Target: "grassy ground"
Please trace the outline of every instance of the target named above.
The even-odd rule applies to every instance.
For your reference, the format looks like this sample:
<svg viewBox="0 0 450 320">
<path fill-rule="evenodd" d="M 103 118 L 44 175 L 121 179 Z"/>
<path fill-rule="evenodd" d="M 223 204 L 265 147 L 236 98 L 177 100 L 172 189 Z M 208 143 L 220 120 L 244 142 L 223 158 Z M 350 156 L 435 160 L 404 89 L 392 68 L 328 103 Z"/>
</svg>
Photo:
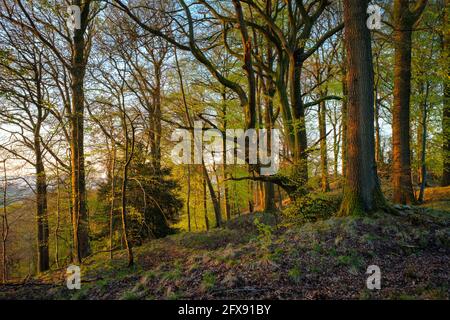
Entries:
<svg viewBox="0 0 450 320">
<path fill-rule="evenodd" d="M 157 240 L 150 241 L 135 249 L 136 264 L 131 270 L 125 266 L 125 252 L 117 252 L 111 261 L 108 253 L 98 254 L 86 260 L 82 268 L 82 290 L 68 290 L 65 286 L 64 270 L 53 271 L 30 280 L 24 284 L 10 284 L 0 288 L 0 298 L 7 299 L 332 299 L 450 299 L 450 188 L 427 189 L 426 203 L 418 207 L 401 207 L 397 216 L 380 213 L 368 217 L 329 218 L 325 220 L 305 223 L 302 217 L 286 219 L 267 213 L 245 215 L 228 222 L 225 228 L 201 233 L 184 233 Z M 381 290 L 370 291 L 366 287 L 366 270 L 369 265 L 378 265 L 381 270 Z"/>
</svg>

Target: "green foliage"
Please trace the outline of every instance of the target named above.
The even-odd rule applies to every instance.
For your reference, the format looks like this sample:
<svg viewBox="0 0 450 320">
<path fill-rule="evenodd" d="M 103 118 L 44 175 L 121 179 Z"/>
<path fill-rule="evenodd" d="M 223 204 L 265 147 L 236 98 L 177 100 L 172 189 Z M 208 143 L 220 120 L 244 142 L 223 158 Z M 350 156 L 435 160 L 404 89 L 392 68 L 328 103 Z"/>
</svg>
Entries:
<svg viewBox="0 0 450 320">
<path fill-rule="evenodd" d="M 363 263 L 363 259 L 354 251 L 350 251 L 348 255 L 341 255 L 337 257 L 337 262 L 338 260 L 339 265 L 348 266 L 353 270 L 357 270 L 362 267 Z"/>
<path fill-rule="evenodd" d="M 258 218 L 254 219 L 254 223 L 258 231 L 257 240 L 259 244 L 260 244 L 264 251 L 268 253 L 272 244 L 272 236 L 273 228 L 269 225 L 260 222 Z"/>
<path fill-rule="evenodd" d="M 207 291 L 209 291 L 214 288 L 214 287 L 216 283 L 216 277 L 212 272 L 208 271 L 204 273 L 203 276 L 202 280 L 201 285 L 202 290 Z"/>
<path fill-rule="evenodd" d="M 308 194 L 302 197 L 296 199 L 294 203 L 289 207 L 283 211 L 283 214 L 286 218 L 296 220 L 300 219 L 303 222 L 314 222 L 320 220 L 324 220 L 330 217 L 338 210 L 340 201 L 339 197 L 335 196 L 333 197 L 317 196 Z"/>
<path fill-rule="evenodd" d="M 134 160 L 130 168 L 127 190 L 127 204 L 128 234 L 133 245 L 140 245 L 145 239 L 152 238 L 159 238 L 175 232 L 171 225 L 177 222 L 179 218 L 180 211 L 183 205 L 177 194 L 179 189 L 179 183 L 171 177 L 171 170 L 163 167 L 157 175 L 152 165 L 147 160 L 143 144 L 138 144 L 136 148 Z M 106 216 L 110 209 L 110 188 L 111 182 L 108 181 L 101 185 L 98 193 L 99 201 L 103 203 L 102 207 Z M 120 212 L 121 208 L 117 205 L 114 215 L 113 227 L 116 230 L 120 229 L 121 219 Z M 116 185 L 118 189 L 121 185 L 121 178 L 116 178 Z M 120 200 L 120 193 L 117 189 L 116 199 Z M 102 234 L 106 237 L 108 230 L 106 227 Z"/>
</svg>

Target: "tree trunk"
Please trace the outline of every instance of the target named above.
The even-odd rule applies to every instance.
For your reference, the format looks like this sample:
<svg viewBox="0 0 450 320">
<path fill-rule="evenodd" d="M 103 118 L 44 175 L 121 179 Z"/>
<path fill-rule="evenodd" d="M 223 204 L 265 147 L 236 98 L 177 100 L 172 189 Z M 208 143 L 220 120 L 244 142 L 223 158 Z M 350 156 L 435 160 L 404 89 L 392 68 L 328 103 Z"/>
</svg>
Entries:
<svg viewBox="0 0 450 320">
<path fill-rule="evenodd" d="M 254 211 L 254 204 L 253 200 L 254 188 L 254 184 L 252 180 L 248 180 L 247 182 L 248 200 L 247 199 L 248 207 L 248 211 L 249 213 L 253 213 Z"/>
<path fill-rule="evenodd" d="M 450 186 L 450 106 L 449 102 L 450 90 L 448 83 L 445 87 L 446 93 L 444 99 L 443 125 L 443 133 L 444 137 L 443 150 L 443 157 L 444 161 L 443 168 L 442 186 Z M 447 82 L 450 80 L 446 80 Z"/>
<path fill-rule="evenodd" d="M 220 211 L 220 204 L 218 199 L 217 198 L 215 190 L 214 192 L 214 187 L 209 176 L 207 169 L 206 171 L 206 166 L 204 162 L 202 164 L 203 175 L 205 179 L 206 183 L 208 187 L 209 193 L 211 197 L 211 201 L 213 204 L 214 211 L 214 215 L 216 219 L 216 227 L 219 228 L 222 226 L 222 215 Z"/>
<path fill-rule="evenodd" d="M 318 117 L 319 121 L 320 142 L 321 164 L 321 188 L 322 192 L 326 192 L 330 191 L 328 176 L 328 157 L 327 152 L 326 129 L 326 102 L 322 101 L 319 105 Z"/>
<path fill-rule="evenodd" d="M 374 87 L 374 92 L 375 90 L 374 97 L 375 101 L 374 106 L 375 128 L 375 160 L 378 168 L 383 162 L 383 159 L 381 151 L 380 129 L 379 118 L 379 106 L 378 95 L 379 89 L 380 75 L 379 54 L 377 54 L 375 59 L 376 61 L 376 79 Z"/>
<path fill-rule="evenodd" d="M 217 227 L 221 227 L 222 223 L 222 220 L 219 200 L 217 198 L 212 184 L 207 171 L 206 166 L 202 158 L 202 171 L 204 179 L 204 183 L 206 181 L 211 197 L 213 204 Z M 185 112 L 186 120 L 190 126 L 190 127 L 194 128 L 194 124 L 191 117 L 189 113 L 189 109 L 187 104 L 182 75 L 178 60 L 176 46 L 174 49 L 174 53 L 178 76 L 179 76 L 180 84 Z"/>
<path fill-rule="evenodd" d="M 338 179 L 339 174 L 338 169 L 339 162 L 340 144 L 340 140 L 341 136 L 338 132 L 338 114 L 336 108 L 336 104 L 334 107 L 333 114 L 333 118 L 332 122 L 333 130 L 333 168 L 334 180 L 337 181 Z"/>
<path fill-rule="evenodd" d="M 238 21 L 241 38 L 242 45 L 244 49 L 244 64 L 243 68 L 246 74 L 248 87 L 248 100 L 244 108 L 245 120 L 245 129 L 251 129 L 255 128 L 256 122 L 256 83 L 252 59 L 252 43 L 250 38 L 248 34 L 247 25 L 245 21 L 242 7 L 240 1 L 236 0 L 232 0 L 235 10 L 237 21 Z M 245 154 L 247 155 L 247 151 Z"/>
<path fill-rule="evenodd" d="M 299 58 L 294 54 L 291 58 L 290 56 L 289 71 L 290 87 L 291 101 L 293 109 L 294 133 L 294 137 L 295 143 L 293 152 L 295 171 L 297 178 L 301 179 L 305 184 L 308 180 L 308 159 L 306 151 L 307 149 L 307 138 L 305 114 L 305 110 L 301 95 L 301 70 L 302 66 L 299 62 Z"/>
<path fill-rule="evenodd" d="M 348 91 L 346 75 L 347 75 L 347 70 L 346 61 L 343 62 L 342 73 L 344 75 L 342 82 L 342 90 L 343 94 L 342 105 L 342 125 L 341 132 L 342 154 L 342 175 L 344 178 L 346 174 L 347 160 L 347 142 L 348 120 Z M 347 60 L 346 55 L 344 51 L 344 60 Z"/>
<path fill-rule="evenodd" d="M 135 139 L 135 131 L 132 123 L 130 123 L 132 130 L 131 151 L 130 148 L 130 144 L 129 140 L 128 133 L 127 117 L 125 107 L 123 107 L 122 126 L 124 128 L 125 142 L 125 163 L 123 167 L 122 186 L 122 192 L 121 202 L 122 206 L 121 215 L 123 235 L 124 244 L 127 251 L 128 261 L 128 266 L 131 267 L 134 263 L 134 258 L 133 254 L 132 245 L 129 240 L 128 237 L 127 205 L 127 195 L 128 173 L 129 166 L 133 158 L 134 153 Z"/>
<path fill-rule="evenodd" d="M 223 152 L 224 156 L 222 167 L 223 178 L 224 192 L 224 204 L 227 220 L 228 222 L 231 218 L 231 212 L 229 196 L 229 190 L 227 178 L 228 178 L 226 166 L 225 161 L 225 153 L 227 152 Z M 223 139 L 224 143 L 225 145 L 225 139 Z M 226 150 L 225 148 L 222 150 Z"/>
<path fill-rule="evenodd" d="M 128 172 L 128 167 L 129 166 L 125 165 L 123 170 L 122 183 L 122 196 L 121 200 L 122 208 L 122 212 L 121 217 L 123 234 L 123 238 L 128 257 L 128 266 L 132 266 L 134 263 L 132 247 L 130 242 L 129 241 L 127 233 L 127 211 L 126 207 L 127 203 L 127 194 Z"/>
<path fill-rule="evenodd" d="M 191 222 L 190 205 L 191 187 L 191 171 L 189 163 L 187 166 L 188 171 L 187 188 L 187 198 L 186 205 L 188 221 L 188 231 L 191 232 Z"/>
<path fill-rule="evenodd" d="M 268 152 L 272 152 L 271 148 L 272 142 L 272 130 L 274 127 L 273 101 L 276 91 L 276 89 L 272 79 L 267 79 L 261 78 L 261 85 L 263 88 L 265 110 L 264 115 L 264 119 L 265 127 L 267 131 L 267 146 Z M 263 191 L 264 197 L 263 209 L 267 212 L 276 211 L 275 196 L 275 185 L 270 182 L 263 182 L 264 193 Z M 274 59 L 273 49 L 269 42 L 267 45 L 267 60 L 270 70 L 273 70 Z M 266 6 L 266 12 L 270 15 L 272 10 L 271 1 L 267 1 Z"/>
<path fill-rule="evenodd" d="M 43 272 L 49 269 L 49 246 L 48 248 L 49 240 L 48 215 L 47 206 L 47 187 L 45 170 L 43 162 L 41 146 L 40 145 L 40 136 L 35 137 L 34 147 L 36 160 L 36 164 L 35 168 L 36 172 L 36 208 L 37 230 L 37 246 L 38 272 Z"/>
<path fill-rule="evenodd" d="M 2 277 L 3 283 L 6 283 L 8 275 L 7 259 L 6 244 L 8 238 L 9 232 L 9 226 L 7 214 L 7 191 L 8 183 L 6 169 L 6 160 L 3 160 L 4 181 L 3 192 L 3 203 L 2 226 Z"/>
<path fill-rule="evenodd" d="M 412 185 L 411 172 L 410 139 L 410 104 L 411 82 L 411 58 L 412 36 L 414 25 L 420 16 L 426 4 L 427 0 L 418 0 L 411 12 L 409 0 L 394 0 L 394 46 L 395 50 L 394 67 L 394 92 L 393 123 L 392 127 L 393 135 L 393 198 L 394 202 L 405 204 L 415 203 L 415 199 Z"/>
<path fill-rule="evenodd" d="M 57 186 L 56 205 L 56 226 L 54 236 L 55 234 L 55 260 L 57 268 L 61 267 L 60 266 L 59 261 L 59 243 L 58 238 L 59 240 L 60 220 L 60 208 L 61 210 L 60 201 L 61 197 L 60 188 L 60 178 L 59 171 L 58 162 L 56 162 L 56 182 Z"/>
<path fill-rule="evenodd" d="M 206 229 L 207 231 L 210 229 L 208 216 L 207 203 L 207 196 L 206 183 L 206 179 L 203 175 L 202 183 L 203 189 L 203 203 L 205 222 Z"/>
<path fill-rule="evenodd" d="M 444 91 L 443 96 L 443 105 L 444 105 L 442 126 L 443 136 L 443 169 L 442 186 L 450 186 L 450 79 L 449 53 L 450 51 L 449 45 L 450 43 L 450 27 L 448 22 L 449 16 L 450 5 L 450 1 L 446 0 L 445 3 L 444 24 L 443 31 L 442 52 L 443 70 L 448 70 L 445 74 L 443 88 Z"/>
<path fill-rule="evenodd" d="M 393 118 L 393 198 L 394 202 L 405 204 L 415 203 L 415 200 L 412 186 L 411 175 L 410 144 L 410 107 L 411 75 L 411 64 L 412 24 L 408 18 L 409 5 L 407 0 L 396 0 L 394 4 L 394 11 L 395 29 L 394 33 L 395 53 L 394 76 L 394 95 Z"/>
<path fill-rule="evenodd" d="M 373 70 L 370 32 L 366 26 L 366 13 L 368 0 L 344 0 L 345 44 L 347 52 L 347 60 L 348 72 L 347 76 L 348 94 L 348 128 L 347 132 L 348 152 L 343 200 L 338 214 L 342 216 L 363 214 L 372 212 L 385 205 L 385 201 L 380 188 L 375 164 L 374 123 L 374 113 Z"/>
<path fill-rule="evenodd" d="M 74 30 L 72 60 L 72 66 L 70 70 L 71 78 L 71 83 L 72 99 L 70 119 L 70 137 L 72 193 L 72 212 L 73 230 L 74 262 L 80 264 L 83 258 L 90 254 L 88 217 L 87 219 L 86 193 L 85 172 L 84 145 L 84 80 L 86 69 L 87 56 L 86 58 L 85 31 L 88 17 L 90 1 L 88 1 L 84 4 L 82 18 L 82 28 Z M 75 5 L 81 6 L 81 1 L 75 1 Z"/>
<path fill-rule="evenodd" d="M 111 169 L 110 173 L 111 185 L 111 198 L 110 202 L 109 223 L 109 244 L 110 258 L 112 261 L 113 257 L 113 220 L 114 216 L 115 200 L 115 174 L 116 156 L 116 152 L 115 141 L 112 141 L 112 151 L 111 149 L 112 154 Z"/>
<path fill-rule="evenodd" d="M 421 112 L 422 116 L 420 120 L 421 122 L 421 149 L 419 154 L 420 156 L 420 168 L 419 172 L 420 186 L 420 190 L 418 200 L 419 203 L 422 203 L 424 199 L 424 191 L 426 184 L 426 150 L 427 128 L 427 101 L 429 89 L 429 82 L 427 85 L 425 96 L 425 100 L 422 104 L 422 108 Z"/>
<path fill-rule="evenodd" d="M 208 187 L 213 205 L 216 221 L 216 227 L 219 227 L 218 228 L 222 226 L 222 219 L 221 215 L 220 204 L 218 200 L 213 186 L 205 165 L 203 161 L 202 163 L 202 167 L 204 178 Z"/>
<path fill-rule="evenodd" d="M 381 139 L 380 134 L 379 113 L 379 105 L 377 101 L 377 96 L 375 95 L 375 108 L 374 112 L 375 120 L 375 158 L 377 165 L 377 167 L 381 165 L 384 161 L 383 156 L 381 150 Z M 376 92 L 375 94 L 377 94 L 377 90 Z"/>
<path fill-rule="evenodd" d="M 222 173 L 223 177 L 224 195 L 224 204 L 226 215 L 228 222 L 231 218 L 231 212 L 229 194 L 229 188 L 227 179 L 228 177 L 227 168 L 226 161 L 227 163 L 226 154 L 226 139 L 223 139 L 222 142 L 223 153 L 222 154 Z M 228 121 L 227 120 L 227 113 L 226 94 L 224 90 L 222 93 L 222 98 L 223 104 L 222 108 L 223 122 L 223 129 L 226 130 Z"/>
<path fill-rule="evenodd" d="M 155 88 L 153 96 L 154 113 L 152 118 L 153 126 L 153 132 L 152 159 L 153 167 L 157 176 L 161 175 L 160 174 L 161 168 L 161 135 L 162 131 L 161 120 L 161 98 L 162 92 L 161 84 L 162 70 L 162 66 L 160 62 L 156 62 L 158 63 L 154 63 L 155 81 Z"/>
</svg>

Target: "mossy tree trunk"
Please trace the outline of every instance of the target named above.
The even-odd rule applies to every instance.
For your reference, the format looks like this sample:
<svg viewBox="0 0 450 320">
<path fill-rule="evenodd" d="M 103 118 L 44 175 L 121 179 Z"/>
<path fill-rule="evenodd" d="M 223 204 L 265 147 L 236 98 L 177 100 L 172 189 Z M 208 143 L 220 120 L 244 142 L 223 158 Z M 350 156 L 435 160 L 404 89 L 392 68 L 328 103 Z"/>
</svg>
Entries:
<svg viewBox="0 0 450 320">
<path fill-rule="evenodd" d="M 373 85 L 374 81 L 370 32 L 366 26 L 368 0 L 344 0 L 345 44 L 347 52 L 347 65 L 348 69 L 347 80 L 348 91 L 347 138 L 347 162 L 345 175 L 344 196 L 338 215 L 342 216 L 363 214 L 375 211 L 386 203 L 380 188 L 377 174 L 375 158 L 374 123 L 374 98 Z"/>
</svg>

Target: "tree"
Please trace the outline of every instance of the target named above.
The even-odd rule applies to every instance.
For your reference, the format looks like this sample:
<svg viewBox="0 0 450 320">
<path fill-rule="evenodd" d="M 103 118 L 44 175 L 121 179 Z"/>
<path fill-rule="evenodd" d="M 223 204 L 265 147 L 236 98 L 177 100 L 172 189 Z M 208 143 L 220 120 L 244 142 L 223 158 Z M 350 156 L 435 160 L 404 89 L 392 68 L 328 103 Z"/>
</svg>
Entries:
<svg viewBox="0 0 450 320">
<path fill-rule="evenodd" d="M 449 63 L 450 53 L 449 55 L 450 47 L 450 30 L 449 21 L 450 1 L 446 0 L 444 7 L 444 20 L 442 36 L 442 60 L 444 76 L 443 77 L 444 81 L 443 90 L 443 103 L 444 107 L 442 124 L 443 132 L 443 169 L 442 186 L 450 186 L 450 88 Z"/>
<path fill-rule="evenodd" d="M 66 25 L 66 18 L 58 11 L 44 3 L 31 3 L 18 0 L 2 2 L 6 9 L 0 11 L 0 16 L 15 25 L 32 33 L 40 46 L 51 51 L 57 61 L 69 74 L 70 97 L 66 96 L 69 100 L 64 102 L 69 120 L 69 129 L 71 184 L 73 236 L 73 259 L 75 263 L 81 263 L 82 259 L 90 254 L 88 216 L 87 209 L 85 171 L 84 138 L 84 119 L 85 103 L 84 84 L 93 33 L 92 24 L 96 15 L 101 11 L 102 7 L 97 3 L 91 0 L 72 0 L 71 4 L 80 7 L 80 26 L 71 31 Z"/>
<path fill-rule="evenodd" d="M 2 222 L 2 231 L 1 235 L 2 247 L 2 279 L 3 283 L 6 283 L 8 275 L 6 244 L 8 239 L 9 231 L 9 226 L 7 212 L 7 192 L 8 182 L 7 178 L 6 159 L 2 161 L 3 163 L 3 181 L 2 204 L 2 216 L 1 214 Z"/>
<path fill-rule="evenodd" d="M 260 3 L 253 1 L 233 1 L 233 7 L 222 2 L 212 3 L 202 0 L 192 5 L 183 0 L 179 0 L 180 10 L 184 15 L 174 15 L 175 10 L 166 12 L 174 22 L 173 30 L 167 33 L 144 21 L 139 13 L 146 6 L 134 6 L 119 0 L 113 3 L 126 13 L 144 30 L 167 41 L 181 50 L 188 51 L 202 64 L 219 83 L 234 92 L 240 103 L 244 114 L 245 129 L 253 129 L 256 123 L 255 90 L 255 69 L 259 67 L 264 70 L 274 83 L 281 105 L 280 111 L 294 162 L 291 176 L 274 176 L 264 177 L 253 174 L 259 166 L 250 167 L 252 174 L 244 179 L 280 184 L 292 197 L 299 194 L 297 190 L 299 185 L 304 185 L 308 177 L 307 160 L 308 152 L 305 112 L 307 108 L 318 104 L 318 101 L 303 102 L 303 97 L 308 92 L 302 92 L 301 85 L 302 70 L 305 62 L 325 41 L 342 29 L 343 25 L 339 23 L 331 29 L 322 34 L 314 43 L 307 45 L 312 29 L 329 6 L 329 2 L 325 0 L 304 2 L 288 0 L 286 6 L 278 2 L 267 1 L 262 8 Z M 194 27 L 203 22 L 208 23 L 211 28 L 222 35 L 223 47 L 235 58 L 243 62 L 246 78 L 244 83 L 221 72 L 216 62 L 211 59 L 209 51 L 217 45 L 217 37 L 205 36 L 206 42 Z M 257 50 L 253 48 L 249 30 L 261 35 L 272 45 L 276 53 L 277 70 L 270 70 L 256 54 Z M 234 31 L 239 34 L 241 39 L 240 45 L 230 45 L 233 38 L 229 35 Z M 208 11 L 204 18 L 193 14 L 195 5 Z M 335 99 L 337 97 L 326 96 L 322 100 Z M 277 18 L 281 11 L 286 19 Z"/>
<path fill-rule="evenodd" d="M 385 206 L 385 200 L 380 188 L 375 160 L 374 125 L 374 100 L 373 85 L 374 79 L 370 32 L 366 26 L 368 0 L 344 0 L 344 10 L 345 36 L 344 40 L 346 48 L 348 72 L 347 76 L 348 98 L 347 105 L 348 111 L 347 118 L 347 160 L 343 200 L 338 215 L 342 216 L 351 215 L 356 215 L 373 212 L 380 208 Z"/>
<path fill-rule="evenodd" d="M 32 35 L 21 28 L 15 29 L 5 23 L 0 23 L 3 37 L 1 37 L 4 49 L 8 54 L 0 63 L 0 91 L 5 93 L 5 102 L 0 109 L 1 131 L 11 136 L 10 142 L 1 145 L 0 148 L 6 151 L 34 167 L 35 173 L 35 188 L 36 200 L 37 244 L 38 272 L 49 270 L 49 236 L 47 202 L 47 179 L 44 164 L 44 157 L 45 149 L 43 145 L 43 128 L 50 113 L 47 107 L 51 100 L 48 93 L 49 90 L 44 72 L 45 65 L 44 56 L 40 49 L 32 40 Z M 31 151 L 32 157 L 24 156 L 25 150 Z"/>
<path fill-rule="evenodd" d="M 394 41 L 395 53 L 394 76 L 394 90 L 393 123 L 392 127 L 393 135 L 393 200 L 398 203 L 407 204 L 415 202 L 415 197 L 413 192 L 411 176 L 410 135 L 410 106 L 411 84 L 411 58 L 412 34 L 414 26 L 424 10 L 427 0 L 416 0 L 411 8 L 409 0 L 395 0 L 393 16 L 394 22 Z"/>
</svg>

